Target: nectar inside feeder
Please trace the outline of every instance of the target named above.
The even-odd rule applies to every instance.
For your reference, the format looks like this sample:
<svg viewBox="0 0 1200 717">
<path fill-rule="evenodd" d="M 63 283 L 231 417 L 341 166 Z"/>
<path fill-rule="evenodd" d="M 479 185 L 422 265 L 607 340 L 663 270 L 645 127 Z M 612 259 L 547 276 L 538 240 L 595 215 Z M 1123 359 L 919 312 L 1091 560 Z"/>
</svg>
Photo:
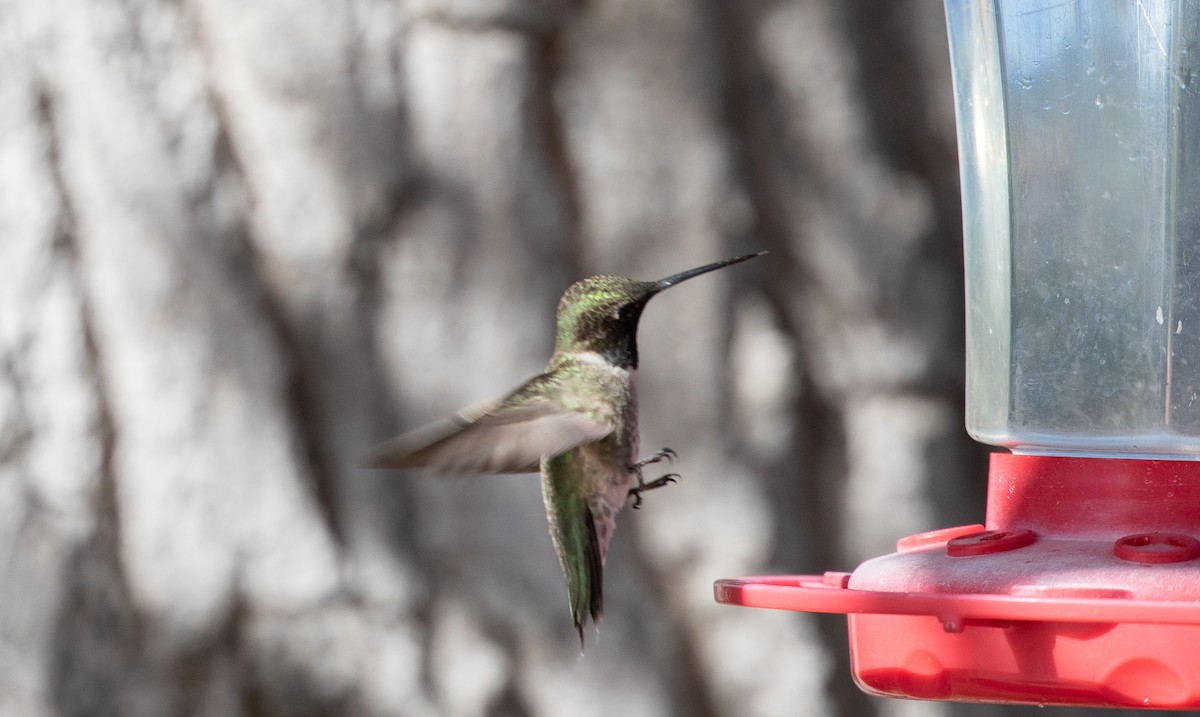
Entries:
<svg viewBox="0 0 1200 717">
<path fill-rule="evenodd" d="M 985 522 L 900 538 L 896 553 L 866 561 L 853 572 L 719 580 L 714 588 L 718 602 L 751 607 L 848 614 L 853 677 L 868 693 L 910 698 L 1178 709 L 1200 709 L 1200 374 L 1200 2 L 1062 2 L 1058 0 L 946 0 L 958 125 L 967 281 L 967 428 L 975 439 L 1013 452 L 992 454 Z"/>
</svg>

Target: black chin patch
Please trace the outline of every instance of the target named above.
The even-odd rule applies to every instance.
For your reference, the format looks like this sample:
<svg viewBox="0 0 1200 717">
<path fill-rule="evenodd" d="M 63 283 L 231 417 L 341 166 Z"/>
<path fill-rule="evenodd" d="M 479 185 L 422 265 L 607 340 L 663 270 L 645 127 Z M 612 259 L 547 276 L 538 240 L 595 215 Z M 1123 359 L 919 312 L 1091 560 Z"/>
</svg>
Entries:
<svg viewBox="0 0 1200 717">
<path fill-rule="evenodd" d="M 615 325 L 612 329 L 610 335 L 612 339 L 608 347 L 600 353 L 610 363 L 621 368 L 636 369 L 638 364 L 637 337 L 638 324 L 644 304 L 632 304 L 625 307 L 619 314 Z"/>
</svg>

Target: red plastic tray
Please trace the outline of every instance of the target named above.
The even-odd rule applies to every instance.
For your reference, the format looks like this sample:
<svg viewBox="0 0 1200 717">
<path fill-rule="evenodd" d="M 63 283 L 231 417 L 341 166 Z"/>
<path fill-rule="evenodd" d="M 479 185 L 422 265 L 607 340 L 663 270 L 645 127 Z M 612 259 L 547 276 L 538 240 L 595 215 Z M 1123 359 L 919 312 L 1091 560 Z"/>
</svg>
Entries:
<svg viewBox="0 0 1200 717">
<path fill-rule="evenodd" d="M 745 607 L 848 614 L 853 676 L 867 692 L 911 698 L 1181 709 L 1200 708 L 1200 522 L 1200 462 L 995 455 L 991 463 L 987 524 L 944 529 L 901 539 L 895 553 L 865 562 L 852 573 L 752 577 L 716 581 L 716 601 Z"/>
</svg>

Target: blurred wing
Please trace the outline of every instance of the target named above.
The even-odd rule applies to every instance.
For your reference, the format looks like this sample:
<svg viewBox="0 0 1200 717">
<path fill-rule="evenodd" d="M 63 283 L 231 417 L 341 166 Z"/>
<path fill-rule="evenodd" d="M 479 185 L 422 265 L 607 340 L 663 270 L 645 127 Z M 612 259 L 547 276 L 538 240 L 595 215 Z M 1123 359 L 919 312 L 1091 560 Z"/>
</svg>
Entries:
<svg viewBox="0 0 1200 717">
<path fill-rule="evenodd" d="M 514 473 L 537 472 L 542 457 L 558 455 L 580 445 L 596 441 L 611 433 L 612 427 L 598 422 L 583 413 L 566 409 L 548 398 L 530 397 L 522 392 L 531 384 L 527 384 L 503 400 L 486 402 L 464 409 L 453 417 L 397 437 L 378 447 L 369 464 L 377 468 L 423 468 L 442 473 Z"/>
</svg>

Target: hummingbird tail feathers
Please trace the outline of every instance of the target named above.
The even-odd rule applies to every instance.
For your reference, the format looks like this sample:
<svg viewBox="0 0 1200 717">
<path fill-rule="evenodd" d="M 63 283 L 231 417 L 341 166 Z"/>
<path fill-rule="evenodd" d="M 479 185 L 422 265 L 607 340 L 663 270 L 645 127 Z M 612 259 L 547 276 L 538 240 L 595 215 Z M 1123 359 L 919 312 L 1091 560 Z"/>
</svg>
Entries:
<svg viewBox="0 0 1200 717">
<path fill-rule="evenodd" d="M 583 649 L 585 626 L 590 615 L 593 622 L 599 622 L 603 612 L 603 566 L 611 530 L 610 517 L 595 511 L 603 509 L 602 501 L 590 500 L 580 484 L 586 458 L 577 450 L 543 460 L 542 486 L 550 533 L 566 583 L 569 608 Z"/>
<path fill-rule="evenodd" d="M 576 573 L 577 581 L 568 576 L 568 588 L 574 622 L 580 641 L 581 652 L 584 647 L 584 628 L 589 614 L 594 624 L 598 624 L 603 614 L 603 557 L 594 519 L 590 509 L 585 504 L 583 508 L 586 515 L 586 525 L 584 553 L 585 559 L 581 569 Z"/>
</svg>

